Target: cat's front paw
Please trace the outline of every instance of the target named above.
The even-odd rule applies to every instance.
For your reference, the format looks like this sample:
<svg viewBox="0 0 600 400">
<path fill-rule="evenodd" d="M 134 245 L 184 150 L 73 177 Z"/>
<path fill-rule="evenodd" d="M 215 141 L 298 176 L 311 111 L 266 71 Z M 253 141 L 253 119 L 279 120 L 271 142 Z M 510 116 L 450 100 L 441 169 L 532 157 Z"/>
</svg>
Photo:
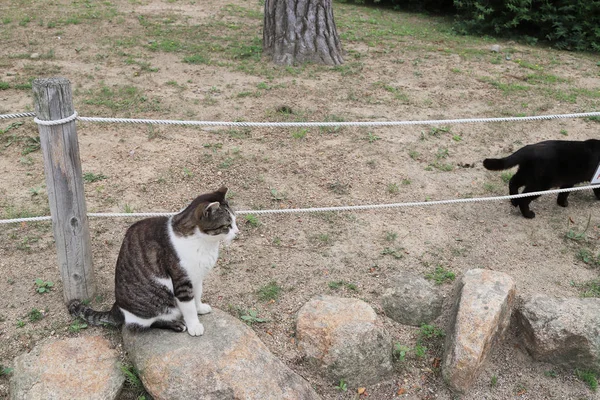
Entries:
<svg viewBox="0 0 600 400">
<path fill-rule="evenodd" d="M 200 322 L 196 322 L 196 323 L 188 325 L 187 324 L 187 329 L 188 333 L 192 336 L 199 336 L 203 335 L 204 331 L 204 327 L 203 326 Z"/>
<path fill-rule="evenodd" d="M 197 313 L 201 315 L 210 313 L 212 310 L 211 306 L 207 304 L 203 303 L 199 303 L 201 304 L 197 304 Z"/>
<path fill-rule="evenodd" d="M 528 219 L 532 219 L 535 218 L 535 212 L 534 212 L 530 210 L 526 211 L 522 211 L 522 215 L 526 218 Z"/>
</svg>

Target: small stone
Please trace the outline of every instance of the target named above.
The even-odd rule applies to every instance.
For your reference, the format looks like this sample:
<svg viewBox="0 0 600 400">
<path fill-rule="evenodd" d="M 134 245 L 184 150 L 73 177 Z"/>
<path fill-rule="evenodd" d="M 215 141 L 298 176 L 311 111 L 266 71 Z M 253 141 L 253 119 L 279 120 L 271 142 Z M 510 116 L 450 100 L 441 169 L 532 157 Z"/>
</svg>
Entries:
<svg viewBox="0 0 600 400">
<path fill-rule="evenodd" d="M 37 345 L 28 353 L 19 356 L 15 359 L 13 375 L 10 381 L 10 396 L 11 400 L 62 399 L 89 399 L 106 400 L 115 399 L 121 390 L 125 379 L 119 365 L 119 356 L 106 339 L 100 336 L 84 336 L 59 340 L 55 339 Z"/>
<path fill-rule="evenodd" d="M 31 59 L 38 59 L 40 57 L 39 53 L 32 53 L 30 56 Z"/>
<path fill-rule="evenodd" d="M 357 299 L 341 298 L 323 295 L 314 297 L 299 310 L 296 325 L 296 336 L 299 350 L 304 354 L 307 360 L 321 370 L 333 383 L 343 379 L 352 386 L 375 384 L 388 378 L 392 373 L 392 340 L 378 320 L 375 311 L 366 302 Z"/>
<path fill-rule="evenodd" d="M 185 332 L 181 333 L 159 329 L 151 329 L 145 332 L 135 333 L 123 328 L 123 338 L 124 346 L 138 370 L 145 388 L 154 400 L 189 399 L 218 400 L 229 399 L 261 400 L 266 399 L 291 400 L 301 399 L 316 400 L 320 398 L 305 379 L 295 373 L 272 354 L 253 331 L 237 319 L 220 310 L 213 308 L 211 314 L 201 315 L 200 320 L 205 328 L 204 335 L 200 337 L 192 337 Z"/>
<path fill-rule="evenodd" d="M 497 45 L 493 45 L 490 47 L 490 51 L 497 53 L 499 53 L 501 50 L 501 46 L 496 44 Z"/>
<path fill-rule="evenodd" d="M 516 291 L 514 279 L 503 273 L 481 269 L 474 269 L 466 272 L 458 287 L 458 293 L 452 315 L 453 320 L 447 336 L 445 345 L 442 372 L 444 379 L 455 392 L 464 393 L 469 389 L 481 371 L 494 345 L 502 339 L 509 324 Z"/>
<path fill-rule="evenodd" d="M 600 298 L 555 298 L 542 294 L 530 296 L 515 313 L 515 318 L 520 337 L 527 350 L 535 360 L 551 363 L 569 369 L 577 368 L 585 370 L 594 370 L 600 372 Z"/>
<path fill-rule="evenodd" d="M 443 299 L 438 291 L 431 282 L 416 274 L 412 273 L 405 273 L 390 277 L 390 286 L 384 290 L 381 300 L 382 306 L 387 316 L 395 321 L 405 325 L 418 326 L 429 323 L 441 314 Z"/>
</svg>

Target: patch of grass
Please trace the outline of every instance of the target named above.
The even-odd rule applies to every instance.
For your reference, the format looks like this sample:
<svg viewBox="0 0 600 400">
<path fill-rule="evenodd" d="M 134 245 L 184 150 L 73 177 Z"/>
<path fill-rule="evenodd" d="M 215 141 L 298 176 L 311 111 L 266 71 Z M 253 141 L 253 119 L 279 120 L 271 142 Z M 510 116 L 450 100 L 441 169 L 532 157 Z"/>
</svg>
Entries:
<svg viewBox="0 0 600 400">
<path fill-rule="evenodd" d="M 386 232 L 386 238 L 385 236 L 386 241 L 390 242 L 394 242 L 398 237 L 398 234 L 394 232 Z"/>
<path fill-rule="evenodd" d="M 510 180 L 514 175 L 514 173 L 510 171 L 506 171 L 501 173 L 501 178 L 504 183 L 508 184 Z"/>
<path fill-rule="evenodd" d="M 581 297 L 587 298 L 590 297 L 600 298 L 600 278 L 595 280 L 591 280 L 582 284 L 575 285 L 578 287 L 583 290 Z"/>
<path fill-rule="evenodd" d="M 41 294 L 47 293 L 51 291 L 54 285 L 54 283 L 50 281 L 45 281 L 40 278 L 35 279 L 36 291 L 37 292 Z"/>
<path fill-rule="evenodd" d="M 483 82 L 487 83 L 496 88 L 502 91 L 504 95 L 509 95 L 518 92 L 526 91 L 530 90 L 531 87 L 513 83 L 504 83 L 490 77 L 482 77 L 478 79 Z"/>
<path fill-rule="evenodd" d="M 10 84 L 8 82 L 0 81 L 0 90 L 6 90 L 10 89 Z"/>
<path fill-rule="evenodd" d="M 586 383 L 591 390 L 595 392 L 596 390 L 597 392 L 598 384 L 598 380 L 596 374 L 592 371 L 588 371 L 576 369 L 574 374 L 578 377 L 577 378 Z"/>
<path fill-rule="evenodd" d="M 495 375 L 494 374 L 491 378 L 490 383 L 490 387 L 492 387 L 492 388 L 497 386 L 498 381 L 498 377 Z"/>
<path fill-rule="evenodd" d="M 24 327 L 26 325 L 25 321 L 21 320 L 18 320 L 16 324 L 17 327 L 20 328 Z"/>
<path fill-rule="evenodd" d="M 250 309 L 244 314 L 239 317 L 248 325 L 252 325 L 255 323 L 262 323 L 269 322 L 267 321 L 269 320 L 258 317 L 258 315 L 257 311 Z"/>
<path fill-rule="evenodd" d="M 576 255 L 578 259 L 591 266 L 596 267 L 600 267 L 600 252 L 596 255 L 595 255 L 588 249 L 581 248 Z"/>
<path fill-rule="evenodd" d="M 404 249 L 400 248 L 395 248 L 395 249 L 387 247 L 382 250 L 381 255 L 389 255 L 393 257 L 395 259 L 402 259 L 404 256 Z"/>
<path fill-rule="evenodd" d="M 347 195 L 349 192 L 349 184 L 343 183 L 336 181 L 337 182 L 329 183 L 328 186 L 329 190 L 330 190 L 334 193 L 340 195 Z"/>
<path fill-rule="evenodd" d="M 272 301 L 270 300 L 276 301 L 282 289 L 277 283 L 277 282 L 273 280 L 264 286 L 259 289 L 257 293 L 259 300 L 264 301 Z"/>
<path fill-rule="evenodd" d="M 433 127 L 428 131 L 428 135 L 430 136 L 437 137 L 439 138 L 442 134 L 446 133 L 450 133 L 451 131 L 450 127 L 442 126 L 444 127 Z"/>
<path fill-rule="evenodd" d="M 414 160 L 416 160 L 422 155 L 418 152 L 413 150 L 414 151 L 409 151 L 409 157 Z"/>
<path fill-rule="evenodd" d="M 30 322 L 36 322 L 42 319 L 43 317 L 43 315 L 41 311 L 35 308 L 33 308 L 27 315 L 29 319 Z"/>
<path fill-rule="evenodd" d="M 553 370 L 548 370 L 544 372 L 544 375 L 547 377 L 555 378 L 559 375 Z"/>
<path fill-rule="evenodd" d="M 344 379 L 340 379 L 339 383 L 335 387 L 336 390 L 340 391 L 344 391 L 344 392 L 348 390 L 347 384 Z"/>
<path fill-rule="evenodd" d="M 390 194 L 397 194 L 399 191 L 399 187 L 397 184 L 393 183 L 387 186 L 387 192 Z"/>
<path fill-rule="evenodd" d="M 405 361 L 406 357 L 406 356 L 411 349 L 410 347 L 406 346 L 403 345 L 399 343 L 395 343 L 394 345 L 393 352 L 393 356 L 394 360 L 401 362 Z"/>
<path fill-rule="evenodd" d="M 260 226 L 261 224 L 257 216 L 252 214 L 246 214 L 244 217 L 247 224 L 250 226 L 255 228 Z"/>
<path fill-rule="evenodd" d="M 455 167 L 451 164 L 436 162 L 432 164 L 430 164 L 430 167 L 433 167 L 441 171 L 445 172 L 449 172 L 453 170 L 454 168 Z"/>
<path fill-rule="evenodd" d="M 306 136 L 309 130 L 307 128 L 303 128 L 298 130 L 297 130 L 292 133 L 292 137 L 295 139 L 304 139 Z"/>
<path fill-rule="evenodd" d="M 428 348 L 423 345 L 419 343 L 417 343 L 414 349 L 415 356 L 418 358 L 422 358 L 426 356 Z"/>
<path fill-rule="evenodd" d="M 450 271 L 439 265 L 435 268 L 434 272 L 426 274 L 425 278 L 429 280 L 433 280 L 438 286 L 448 281 L 453 281 L 457 275 L 451 271 Z"/>
<path fill-rule="evenodd" d="M 422 324 L 419 331 L 419 335 L 420 339 L 430 339 L 441 338 L 445 337 L 445 333 L 442 329 L 437 327 L 433 325 L 426 324 Z"/>
<path fill-rule="evenodd" d="M 210 59 L 204 55 L 199 54 L 195 54 L 193 55 L 184 57 L 183 60 L 184 63 L 192 64 L 196 65 L 201 64 L 210 64 Z"/>
<path fill-rule="evenodd" d="M 101 173 L 97 174 L 90 172 L 83 174 L 83 179 L 85 182 L 92 183 L 107 179 L 107 177 Z"/>
<path fill-rule="evenodd" d="M 68 327 L 68 331 L 73 333 L 77 333 L 84 329 L 86 329 L 88 326 L 89 325 L 85 322 L 79 319 L 75 321 L 71 323 L 72 324 Z"/>
<path fill-rule="evenodd" d="M 591 214 L 590 214 L 585 228 L 582 232 L 578 232 L 572 229 L 569 229 L 565 235 L 567 239 L 568 239 L 575 241 L 582 241 L 586 240 L 587 236 L 586 234 L 589 228 L 591 220 Z"/>
<path fill-rule="evenodd" d="M 364 139 L 366 140 L 370 143 L 374 143 L 376 141 L 381 140 L 381 138 L 375 135 L 371 132 L 368 132 L 367 135 L 368 136 Z"/>
<path fill-rule="evenodd" d="M 13 368 L 9 368 L 4 366 L 0 364 L 0 377 L 3 376 L 7 376 L 13 372 Z"/>
<path fill-rule="evenodd" d="M 142 382 L 139 376 L 139 372 L 135 366 L 126 364 L 127 365 L 121 365 L 120 368 L 122 372 L 125 377 L 125 382 L 128 387 L 135 391 L 138 396 L 145 393 L 145 390 Z"/>
<path fill-rule="evenodd" d="M 40 150 L 41 146 L 40 139 L 39 137 L 26 137 L 25 140 L 24 147 L 21 153 L 24 156 L 36 151 Z"/>
<path fill-rule="evenodd" d="M 134 86 L 114 86 L 110 87 L 102 83 L 98 89 L 91 89 L 84 92 L 83 100 L 84 104 L 104 107 L 116 113 L 123 114 L 127 114 L 152 111 L 156 112 L 161 111 L 160 99 L 151 99 L 140 89 Z"/>
<path fill-rule="evenodd" d="M 133 213 L 134 211 L 133 207 L 131 205 L 127 204 L 125 204 L 124 207 L 124 212 L 127 213 Z"/>
</svg>

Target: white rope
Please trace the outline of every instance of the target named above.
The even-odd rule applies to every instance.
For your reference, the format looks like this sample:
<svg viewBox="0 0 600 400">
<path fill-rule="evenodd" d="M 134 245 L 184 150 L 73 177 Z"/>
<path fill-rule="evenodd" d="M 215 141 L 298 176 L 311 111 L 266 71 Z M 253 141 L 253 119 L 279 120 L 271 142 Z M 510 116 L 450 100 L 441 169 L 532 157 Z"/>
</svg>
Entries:
<svg viewBox="0 0 600 400">
<path fill-rule="evenodd" d="M 28 112 L 26 113 L 5 114 L 0 114 L 0 119 L 22 118 L 29 117 L 35 117 L 35 113 L 33 112 Z"/>
<path fill-rule="evenodd" d="M 600 112 L 589 112 L 587 113 L 563 114 L 517 117 L 481 118 L 463 119 L 435 120 L 411 121 L 372 121 L 350 122 L 237 122 L 215 121 L 196 121 L 174 120 L 137 119 L 115 118 L 89 117 L 78 117 L 78 121 L 91 122 L 116 123 L 147 124 L 178 125 L 205 126 L 222 126 L 245 127 L 332 127 L 355 126 L 389 126 L 412 125 L 435 125 L 469 123 L 499 122 L 534 121 L 571 118 L 596 117 L 600 116 Z"/>
<path fill-rule="evenodd" d="M 56 120 L 41 120 L 36 117 L 34 118 L 34 122 L 38 124 L 38 125 L 51 126 L 61 125 L 72 121 L 76 119 L 77 119 L 78 115 L 76 111 L 74 111 L 74 113 L 70 116 L 62 119 Z"/>
<path fill-rule="evenodd" d="M 237 215 L 252 214 L 256 215 L 265 214 L 281 214 L 340 211 L 357 211 L 374 209 L 410 207 L 432 206 L 454 204 L 461 204 L 475 202 L 498 201 L 550 194 L 587 190 L 600 188 L 600 185 L 590 185 L 579 187 L 524 193 L 512 195 L 476 198 L 452 199 L 433 201 L 383 204 L 331 207 L 309 208 L 258 210 L 246 210 L 236 211 Z M 88 213 L 87 217 L 133 217 L 142 218 L 164 216 L 171 216 L 178 213 L 172 212 L 161 212 L 159 213 Z M 5 220 L 0 220 L 0 224 L 49 220 L 52 218 L 51 217 L 43 217 L 21 218 Z"/>
</svg>

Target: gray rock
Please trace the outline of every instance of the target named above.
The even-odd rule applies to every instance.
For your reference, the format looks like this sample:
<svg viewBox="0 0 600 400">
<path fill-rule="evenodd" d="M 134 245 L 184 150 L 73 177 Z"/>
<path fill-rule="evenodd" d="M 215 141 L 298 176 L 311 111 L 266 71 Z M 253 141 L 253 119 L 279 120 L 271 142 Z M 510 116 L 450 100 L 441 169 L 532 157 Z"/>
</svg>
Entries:
<svg viewBox="0 0 600 400">
<path fill-rule="evenodd" d="M 458 294 L 453 312 L 453 318 L 445 344 L 442 368 L 442 373 L 445 380 L 454 391 L 464 393 L 470 388 L 482 369 L 491 349 L 497 341 L 501 340 L 510 322 L 510 317 L 515 295 L 515 282 L 510 276 L 498 272 L 480 269 L 474 269 L 466 272 L 458 287 Z"/>
<path fill-rule="evenodd" d="M 490 51 L 497 53 L 499 53 L 501 50 L 501 46 L 496 44 L 497 45 L 493 45 L 490 47 Z"/>
<path fill-rule="evenodd" d="M 537 294 L 528 299 L 515 313 L 515 319 L 520 337 L 528 351 L 534 359 L 568 368 L 576 368 L 594 370 L 600 373 L 600 298 L 554 298 L 541 294 Z"/>
<path fill-rule="evenodd" d="M 419 326 L 430 322 L 439 316 L 442 310 L 443 298 L 431 282 L 413 273 L 403 273 L 405 274 L 395 276 L 390 279 L 390 287 L 385 290 L 381 299 L 382 306 L 387 316 L 396 321 L 402 324 L 415 326 Z"/>
<path fill-rule="evenodd" d="M 305 399 L 310 400 L 319 398 L 308 382 L 294 372 L 273 355 L 269 351 L 252 330 L 235 318 L 224 312 L 213 308 L 213 312 L 200 317 L 205 329 L 204 336 L 193 337 L 185 333 L 178 333 L 166 330 L 154 329 L 140 333 L 133 333 L 126 329 L 123 330 L 123 340 L 131 360 L 140 372 L 140 377 L 146 389 L 155 400 L 200 399 L 206 400 L 261 399 Z"/>
<path fill-rule="evenodd" d="M 118 352 L 110 347 L 110 343 L 105 338 L 98 336 L 83 336 L 59 340 L 54 340 L 39 344 L 30 352 L 19 356 L 15 359 L 13 375 L 10 382 L 10 396 L 11 400 L 56 399 L 91 399 L 104 400 L 115 399 L 121 391 L 124 381 L 124 376 L 120 369 Z"/>
<path fill-rule="evenodd" d="M 392 342 L 388 334 L 377 319 L 375 311 L 365 302 L 357 299 L 341 298 L 326 296 L 317 296 L 304 305 L 299 311 L 297 316 L 296 335 L 298 346 L 309 362 L 321 370 L 332 383 L 344 379 L 350 386 L 370 385 L 387 379 L 392 372 Z"/>
<path fill-rule="evenodd" d="M 40 57 L 39 53 L 32 53 L 30 56 L 31 59 L 38 59 Z"/>
</svg>

